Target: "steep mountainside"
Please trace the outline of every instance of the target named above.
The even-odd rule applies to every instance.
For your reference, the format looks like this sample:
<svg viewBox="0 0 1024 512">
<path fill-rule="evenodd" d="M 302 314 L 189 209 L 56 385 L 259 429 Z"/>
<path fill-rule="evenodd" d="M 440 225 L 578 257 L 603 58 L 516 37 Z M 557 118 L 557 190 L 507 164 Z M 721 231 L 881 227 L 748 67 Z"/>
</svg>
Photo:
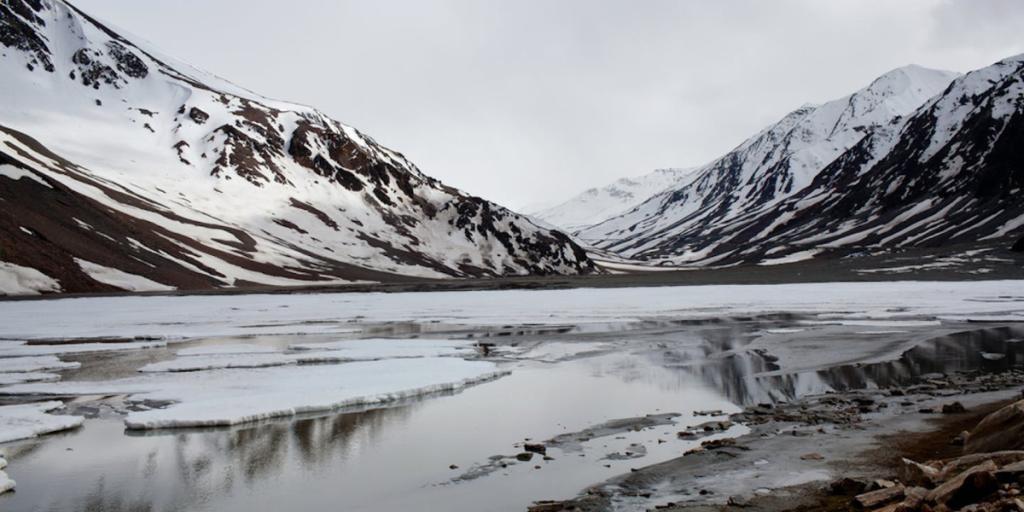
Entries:
<svg viewBox="0 0 1024 512">
<path fill-rule="evenodd" d="M 793 261 L 827 251 L 841 253 L 905 246 L 931 246 L 996 238 L 1020 232 L 1024 223 L 1024 201 L 1019 200 L 1024 166 L 1024 137 L 1021 56 L 963 76 L 911 67 L 891 71 L 854 95 L 819 107 L 809 106 L 799 109 L 722 158 L 703 168 L 689 185 L 665 192 L 630 212 L 580 233 L 581 237 L 607 249 L 641 259 L 676 264 L 720 264 Z"/>
<path fill-rule="evenodd" d="M 132 41 L 60 0 L 9 0 L 0 7 L 0 293 L 43 291 L 79 292 L 136 289 L 203 288 L 254 284 L 289 285 L 317 282 L 394 279 L 395 275 L 445 277 L 583 273 L 594 267 L 583 251 L 561 233 L 541 229 L 519 214 L 444 185 L 422 173 L 402 155 L 384 147 L 358 131 L 305 106 L 269 100 L 166 56 L 140 41 Z"/>
<path fill-rule="evenodd" d="M 667 188 L 682 186 L 686 178 L 694 173 L 695 169 L 670 169 L 657 169 L 651 173 L 635 178 L 622 178 L 611 184 L 601 188 L 592 188 L 566 201 L 555 206 L 534 211 L 528 210 L 522 212 L 569 231 L 578 231 L 624 213 Z"/>
</svg>

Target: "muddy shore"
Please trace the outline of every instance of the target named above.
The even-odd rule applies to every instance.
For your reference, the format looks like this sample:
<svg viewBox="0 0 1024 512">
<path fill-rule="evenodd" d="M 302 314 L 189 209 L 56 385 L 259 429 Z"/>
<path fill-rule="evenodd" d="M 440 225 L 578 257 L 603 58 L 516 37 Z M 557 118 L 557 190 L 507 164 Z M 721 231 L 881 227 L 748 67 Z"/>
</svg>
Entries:
<svg viewBox="0 0 1024 512">
<path fill-rule="evenodd" d="M 832 482 L 845 477 L 873 480 L 894 480 L 902 457 L 921 461 L 959 458 L 963 449 L 951 442 L 964 430 L 970 430 L 988 414 L 1021 398 L 1024 372 L 1017 370 L 996 374 L 970 373 L 926 376 L 908 387 L 851 391 L 806 397 L 789 403 L 756 405 L 730 416 L 729 421 L 749 426 L 750 433 L 733 439 L 707 442 L 700 448 L 663 463 L 638 469 L 588 488 L 576 499 L 565 501 L 538 501 L 530 512 L 641 510 L 696 511 L 757 510 L 774 512 L 791 510 L 806 511 L 856 510 L 852 496 L 838 496 L 829 491 Z M 953 403 L 962 404 L 966 410 L 946 406 Z"/>
</svg>

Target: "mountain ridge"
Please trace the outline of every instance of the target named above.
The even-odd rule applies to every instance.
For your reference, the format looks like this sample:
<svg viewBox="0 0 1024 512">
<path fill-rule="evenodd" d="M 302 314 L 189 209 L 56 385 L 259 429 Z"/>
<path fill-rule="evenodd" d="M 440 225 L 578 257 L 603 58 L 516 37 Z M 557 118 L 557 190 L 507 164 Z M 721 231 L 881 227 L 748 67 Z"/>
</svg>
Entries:
<svg viewBox="0 0 1024 512">
<path fill-rule="evenodd" d="M 800 260 L 822 253 L 841 254 L 916 245 L 933 245 L 1008 235 L 1024 224 L 1024 210 L 1007 197 L 988 205 L 970 199 L 969 195 L 989 196 L 1008 185 L 1004 193 L 1019 192 L 1021 167 L 1004 156 L 1006 180 L 985 169 L 987 153 L 980 148 L 1001 148 L 1005 153 L 1017 155 L 1003 133 L 1020 145 L 1021 73 L 1019 56 L 958 77 L 910 65 L 887 73 L 856 94 L 818 106 L 804 106 L 701 170 L 689 185 L 662 193 L 631 212 L 579 233 L 580 237 L 604 249 L 645 260 L 678 265 L 715 265 Z M 974 112 L 1001 87 L 1000 111 Z M 983 182 L 966 196 L 950 198 L 978 180 Z M 857 103 L 874 105 L 854 116 L 843 116 L 848 110 L 857 113 Z M 979 223 L 968 218 L 984 214 L 996 220 Z M 974 168 L 962 173 L 966 161 L 975 161 Z M 951 145 L 956 136 L 970 143 Z M 803 158 L 794 169 L 794 155 Z M 927 228 L 919 237 L 911 231 Z M 891 231 L 902 236 L 883 236 Z"/>
<path fill-rule="evenodd" d="M 129 274 L 164 287 L 279 285 L 387 279 L 391 276 L 470 277 L 588 273 L 595 269 L 583 250 L 564 234 L 543 229 L 510 210 L 451 188 L 426 175 L 400 153 L 378 145 L 372 138 L 309 107 L 265 98 L 128 39 L 61 0 L 17 0 L 0 5 L 0 87 L 8 93 L 0 108 L 4 144 L 0 144 L 0 198 L 22 197 L 20 206 L 0 208 L 5 247 L 35 247 L 35 252 L 0 250 L 0 287 L 32 268 L 62 284 L 60 291 L 111 291 L 98 274 Z M 65 225 L 70 220 L 36 217 L 39 227 L 21 225 L 32 205 L 26 200 L 37 183 L 59 184 L 61 199 L 74 194 L 96 209 L 116 212 L 117 222 L 103 222 L 103 233 L 72 222 L 58 236 L 49 236 L 41 226 Z M 104 265 L 83 257 L 82 247 L 67 240 L 90 239 L 89 245 L 148 261 L 144 269 L 118 257 Z M 149 241 L 172 240 L 158 250 L 140 242 L 142 226 L 171 231 Z"/>
</svg>

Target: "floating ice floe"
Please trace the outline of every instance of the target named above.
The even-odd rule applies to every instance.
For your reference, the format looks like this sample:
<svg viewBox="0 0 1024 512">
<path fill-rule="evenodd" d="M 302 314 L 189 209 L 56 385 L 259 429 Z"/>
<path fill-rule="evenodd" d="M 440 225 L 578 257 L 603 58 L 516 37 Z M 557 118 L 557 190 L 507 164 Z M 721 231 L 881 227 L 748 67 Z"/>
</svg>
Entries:
<svg viewBox="0 0 1024 512">
<path fill-rule="evenodd" d="M 51 373 L 37 372 L 14 372 L 10 373 L 0 372 L 0 385 L 6 385 L 35 382 L 50 382 L 60 380 L 60 375 Z"/>
<path fill-rule="evenodd" d="M 8 476 L 4 471 L 0 470 L 0 494 L 10 491 L 14 489 L 16 485 L 15 481 L 9 478 Z"/>
<path fill-rule="evenodd" d="M 47 414 L 47 412 L 63 407 L 63 403 L 59 401 L 48 401 L 40 403 L 0 406 L 0 443 L 4 443 L 17 440 L 31 438 L 50 433 L 75 428 L 81 425 L 84 420 L 82 416 L 56 415 Z"/>
<path fill-rule="evenodd" d="M 72 369 L 80 367 L 82 363 L 74 362 L 63 362 L 55 356 L 13 357 L 7 358 L 0 355 L 0 372 L 8 373 L 13 372 L 45 372 Z"/>
<path fill-rule="evenodd" d="M 0 388 L 0 394 L 9 395 L 35 394 L 44 395 L 99 395 L 129 394 L 128 403 L 157 402 L 173 402 L 165 408 L 131 412 L 125 419 L 126 427 L 133 429 L 151 429 L 185 427 L 223 426 L 276 417 L 327 411 L 340 407 L 375 404 L 439 392 L 453 391 L 505 374 L 494 363 L 449 357 L 359 362 L 339 365 L 307 365 L 249 369 L 215 370 L 192 373 L 152 373 L 130 378 L 103 382 L 68 382 L 41 384 L 25 384 Z"/>
<path fill-rule="evenodd" d="M 143 373 L 164 372 L 187 372 L 220 369 L 232 369 L 268 367 L 290 365 L 296 364 L 296 361 L 280 353 L 260 354 L 248 354 L 244 353 L 236 354 L 222 354 L 187 356 L 172 360 L 148 364 L 138 370 Z"/>
<path fill-rule="evenodd" d="M 148 341 L 144 342 L 91 343 L 65 343 L 49 345 L 22 345 L 4 348 L 0 348 L 0 357 L 25 357 L 49 355 L 74 355 L 96 353 L 126 351 L 166 347 L 167 341 Z"/>
<path fill-rule="evenodd" d="M 474 346 L 476 342 L 472 340 L 422 339 L 358 339 L 319 343 L 292 344 L 289 349 L 301 352 L 311 351 L 307 354 L 295 354 L 291 356 L 297 361 L 303 363 L 329 362 L 370 361 L 386 359 L 403 358 L 448 357 L 473 356 L 476 352 Z"/>
</svg>

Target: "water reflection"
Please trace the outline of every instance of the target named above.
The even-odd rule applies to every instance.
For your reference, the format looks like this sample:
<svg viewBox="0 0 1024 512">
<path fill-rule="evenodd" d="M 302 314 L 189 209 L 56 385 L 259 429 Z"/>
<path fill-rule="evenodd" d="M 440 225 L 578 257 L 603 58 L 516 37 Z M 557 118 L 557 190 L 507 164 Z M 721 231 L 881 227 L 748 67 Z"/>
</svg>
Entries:
<svg viewBox="0 0 1024 512">
<path fill-rule="evenodd" d="M 511 376 L 452 395 L 395 403 L 389 407 L 272 421 L 231 428 L 127 433 L 116 419 L 93 419 L 79 432 L 13 444 L 7 450 L 12 462 L 9 472 L 20 484 L 16 495 L 0 497 L 0 510 L 264 510 L 290 507 L 303 509 L 408 510 L 409 502 L 428 509 L 479 510 L 485 501 L 501 509 L 519 509 L 517 500 L 571 493 L 612 474 L 600 463 L 584 466 L 590 457 L 550 462 L 560 478 L 554 479 L 526 464 L 509 477 L 497 473 L 483 480 L 438 491 L 431 485 L 451 479 L 450 463 L 468 468 L 494 454 L 514 453 L 514 443 L 528 437 L 542 439 L 568 431 L 581 430 L 610 419 L 660 412 L 679 412 L 687 422 L 692 411 L 791 399 L 824 391 L 908 385 L 922 374 L 962 371 L 997 371 L 1024 366 L 1024 344 L 1007 341 L 1024 337 L 1024 326 L 988 328 L 934 338 L 888 363 L 839 366 L 819 371 L 784 374 L 774 355 L 752 345 L 761 329 L 787 326 L 800 318 L 784 316 L 738 322 L 644 322 L 618 328 L 607 326 L 515 328 L 498 327 L 481 331 L 458 331 L 465 335 L 517 336 L 532 344 L 542 340 L 613 345 L 609 351 L 553 364 L 519 363 Z M 428 326 L 417 329 L 396 326 L 365 331 L 364 336 L 450 334 L 458 330 Z M 823 335 L 842 337 L 826 327 Z M 496 497 L 502 492 L 510 496 L 505 503 Z"/>
</svg>

